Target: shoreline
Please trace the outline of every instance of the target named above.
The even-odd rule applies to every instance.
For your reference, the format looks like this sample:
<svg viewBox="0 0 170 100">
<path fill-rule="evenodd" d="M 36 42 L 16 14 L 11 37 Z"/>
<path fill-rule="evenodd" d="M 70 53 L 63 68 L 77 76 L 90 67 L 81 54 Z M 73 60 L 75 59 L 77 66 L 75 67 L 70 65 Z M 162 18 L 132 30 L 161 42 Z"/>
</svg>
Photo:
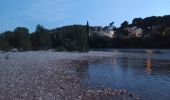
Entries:
<svg viewBox="0 0 170 100">
<path fill-rule="evenodd" d="M 139 99 L 139 97 L 134 94 L 127 91 L 128 90 L 106 89 L 100 90 L 87 89 L 80 84 L 80 79 L 76 76 L 76 72 L 73 69 L 74 66 L 76 66 L 84 61 L 96 61 L 104 59 L 110 59 L 114 57 L 117 57 L 121 55 L 121 53 L 115 52 L 107 52 L 91 51 L 87 53 L 79 53 L 59 52 L 40 51 L 36 52 L 20 52 L 12 53 L 0 54 L 0 80 L 1 78 L 0 85 L 1 83 L 0 90 L 0 99 L 21 99 L 28 100 L 32 99 L 39 100 L 44 100 L 48 99 L 53 100 L 92 100 L 115 99 L 121 99 L 125 98 L 129 100 L 134 99 Z M 5 56 L 8 54 L 9 58 L 5 60 Z"/>
</svg>

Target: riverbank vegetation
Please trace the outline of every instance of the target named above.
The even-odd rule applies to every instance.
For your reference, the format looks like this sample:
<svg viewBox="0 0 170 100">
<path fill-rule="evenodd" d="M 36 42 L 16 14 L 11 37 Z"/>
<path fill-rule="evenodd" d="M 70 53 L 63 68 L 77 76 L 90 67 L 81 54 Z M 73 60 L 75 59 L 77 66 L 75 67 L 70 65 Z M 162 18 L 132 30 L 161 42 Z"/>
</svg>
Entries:
<svg viewBox="0 0 170 100">
<path fill-rule="evenodd" d="M 89 47 L 89 40 L 87 26 L 85 25 L 75 25 L 67 26 L 59 28 L 53 30 L 49 30 L 40 25 L 37 25 L 36 30 L 35 32 L 31 33 L 29 33 L 29 31 L 27 28 L 23 27 L 18 27 L 13 31 L 7 31 L 1 34 L 0 35 L 0 50 L 7 51 L 8 51 L 14 48 L 20 51 L 25 51 L 36 50 L 34 51 L 40 50 L 57 49 L 55 50 L 62 51 L 66 50 L 69 51 L 75 51 L 84 52 L 88 51 Z"/>
<path fill-rule="evenodd" d="M 16 49 L 20 51 L 41 50 L 56 49 L 54 50 L 61 51 L 74 51 L 85 52 L 89 50 L 91 48 L 170 48 L 170 15 L 166 15 L 168 16 L 157 17 L 153 16 L 154 17 L 140 18 L 135 18 L 130 25 L 127 21 L 123 22 L 119 28 L 116 28 L 113 21 L 110 25 L 103 28 L 105 30 L 109 30 L 107 29 L 114 31 L 113 37 L 103 36 L 99 35 L 99 33 L 93 34 L 91 34 L 91 30 L 95 30 L 96 27 L 91 26 L 90 27 L 88 22 L 87 21 L 87 25 L 74 25 L 66 26 L 50 30 L 47 29 L 40 25 L 37 25 L 35 32 L 31 33 L 30 33 L 28 29 L 24 27 L 18 27 L 12 31 L 7 31 L 3 33 L 0 34 L 0 50 L 4 51 L 8 51 L 15 48 Z M 132 29 L 134 27 L 135 27 L 142 30 L 142 34 L 140 37 L 136 36 L 132 36 L 130 32 L 128 32 L 128 29 Z"/>
</svg>

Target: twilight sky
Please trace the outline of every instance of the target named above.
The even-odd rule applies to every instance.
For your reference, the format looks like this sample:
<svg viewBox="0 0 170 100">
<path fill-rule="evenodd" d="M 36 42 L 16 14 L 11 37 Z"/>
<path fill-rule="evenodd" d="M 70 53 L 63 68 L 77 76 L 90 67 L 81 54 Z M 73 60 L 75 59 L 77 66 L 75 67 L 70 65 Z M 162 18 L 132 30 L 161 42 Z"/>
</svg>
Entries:
<svg viewBox="0 0 170 100">
<path fill-rule="evenodd" d="M 3 32 L 7 30 L 12 30 L 16 27 L 19 26 L 23 26 L 29 28 L 31 32 L 35 30 L 35 25 L 40 24 L 49 29 L 60 27 L 65 25 L 78 24 L 86 24 L 87 20 L 89 21 L 90 25 L 103 26 L 107 25 L 111 22 L 114 21 L 116 26 L 119 26 L 122 22 L 126 20 L 130 22 L 131 24 L 132 19 L 137 17 L 141 17 L 143 18 L 149 16 L 161 16 L 170 14 L 170 0 L 1 0 L 0 3 L 0 32 Z"/>
</svg>

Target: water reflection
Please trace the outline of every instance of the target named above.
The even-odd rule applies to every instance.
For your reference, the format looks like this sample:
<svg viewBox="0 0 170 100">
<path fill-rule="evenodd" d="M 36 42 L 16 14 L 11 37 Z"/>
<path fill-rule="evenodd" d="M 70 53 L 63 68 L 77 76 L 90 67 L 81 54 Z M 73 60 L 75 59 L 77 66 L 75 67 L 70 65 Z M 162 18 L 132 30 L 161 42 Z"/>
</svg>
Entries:
<svg viewBox="0 0 170 100">
<path fill-rule="evenodd" d="M 146 71 L 150 74 L 152 71 L 152 63 L 151 59 L 152 55 L 153 54 L 151 50 L 147 50 L 148 56 L 146 62 Z"/>
<path fill-rule="evenodd" d="M 146 62 L 147 69 L 146 67 L 146 69 L 149 74 L 152 72 L 152 62 L 150 58 L 148 58 Z"/>
<path fill-rule="evenodd" d="M 118 57 L 114 57 L 113 59 L 94 62 L 83 62 L 79 63 L 77 68 L 76 69 L 77 73 L 82 80 L 82 83 L 86 86 L 90 88 L 109 88 L 126 89 L 135 93 L 139 95 L 142 99 L 143 100 L 169 100 L 170 96 L 170 60 L 153 59 L 155 56 L 164 57 L 164 54 L 156 54 L 152 53 L 152 50 L 148 50 L 146 53 L 140 54 L 146 58 L 137 58 L 139 59 L 129 57 L 129 56 Z M 136 55 L 136 53 L 131 53 L 132 55 Z"/>
</svg>

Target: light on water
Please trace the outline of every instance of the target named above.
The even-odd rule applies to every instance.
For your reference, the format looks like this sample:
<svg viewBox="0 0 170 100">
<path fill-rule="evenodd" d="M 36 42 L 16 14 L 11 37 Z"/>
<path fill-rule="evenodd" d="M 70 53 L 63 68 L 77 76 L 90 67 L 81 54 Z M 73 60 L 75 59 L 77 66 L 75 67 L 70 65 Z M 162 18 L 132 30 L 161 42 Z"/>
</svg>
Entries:
<svg viewBox="0 0 170 100">
<path fill-rule="evenodd" d="M 152 63 L 150 58 L 148 58 L 146 62 L 147 68 L 147 72 L 150 73 L 152 72 Z"/>
<path fill-rule="evenodd" d="M 170 60 L 167 56 L 169 56 L 169 53 L 158 53 L 160 54 L 155 53 L 151 50 L 146 50 L 146 52 L 135 52 L 137 53 L 130 52 L 128 52 L 121 54 L 126 56 L 120 57 L 113 57 L 112 59 L 108 60 L 101 61 L 95 62 L 90 62 L 83 65 L 76 71 L 79 73 L 79 77 L 82 79 L 82 83 L 88 87 L 89 88 L 105 88 L 122 89 L 126 89 L 138 95 L 144 100 L 168 100 L 170 97 Z M 137 55 L 137 57 L 131 57 L 128 55 Z M 80 72 L 80 68 L 82 68 L 81 70 Z"/>
</svg>

